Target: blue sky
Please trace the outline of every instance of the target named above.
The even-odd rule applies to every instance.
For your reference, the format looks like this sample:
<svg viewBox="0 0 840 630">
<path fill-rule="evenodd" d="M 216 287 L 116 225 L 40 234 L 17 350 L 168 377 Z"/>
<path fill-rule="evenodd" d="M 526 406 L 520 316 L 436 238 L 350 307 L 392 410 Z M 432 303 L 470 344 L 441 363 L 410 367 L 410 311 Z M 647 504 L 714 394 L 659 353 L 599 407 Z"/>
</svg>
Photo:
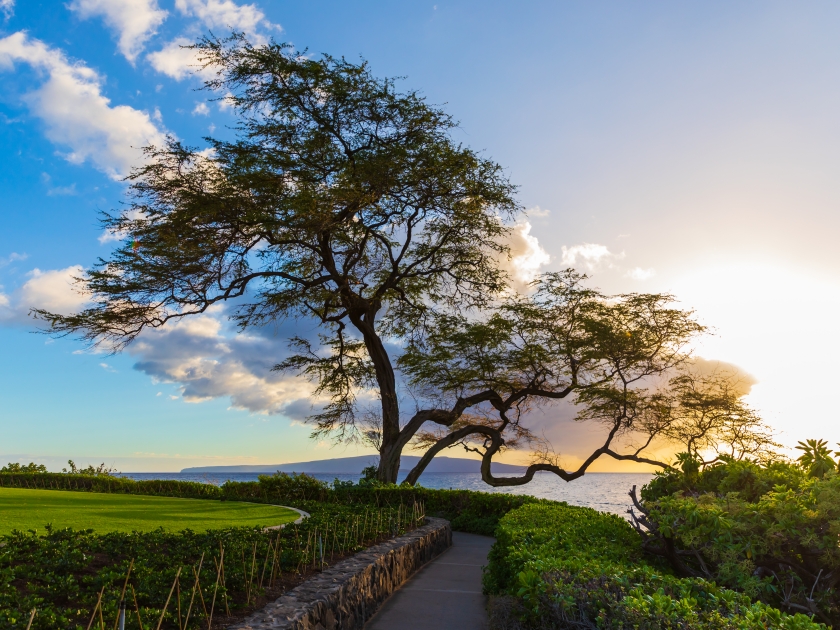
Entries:
<svg viewBox="0 0 840 630">
<path fill-rule="evenodd" d="M 266 371 L 283 351 L 283 332 L 237 340 L 219 314 L 147 340 L 119 357 L 88 353 L 78 342 L 39 337 L 25 317 L 29 305 L 71 309 L 83 299 L 68 291 L 67 279 L 114 246 L 97 224 L 97 212 L 119 208 L 126 187 L 119 179 L 137 159 L 135 147 L 171 134 L 201 147 L 203 135 L 226 135 L 233 120 L 189 72 L 177 43 L 236 26 L 257 40 L 272 37 L 311 51 L 367 59 L 377 75 L 404 76 L 403 86 L 421 91 L 461 121 L 458 139 L 505 165 L 530 216 L 519 224 L 515 248 L 522 273 L 576 265 L 607 291 L 670 291 L 716 331 L 696 349 L 701 356 L 735 363 L 759 380 L 749 398 L 789 443 L 812 436 L 840 440 L 833 396 L 840 337 L 836 314 L 840 301 L 838 230 L 840 145 L 840 40 L 836 37 L 840 8 L 835 3 L 713 2 L 259 2 L 252 4 L 230 0 L 0 0 L 0 173 L 0 460 L 35 459 L 58 469 L 65 460 L 110 462 L 124 470 L 176 470 L 188 465 L 219 463 L 271 463 L 358 454 L 312 442 L 299 420 L 307 385 Z M 571 464 L 592 441 L 592 431 L 564 423 L 551 437 Z"/>
</svg>

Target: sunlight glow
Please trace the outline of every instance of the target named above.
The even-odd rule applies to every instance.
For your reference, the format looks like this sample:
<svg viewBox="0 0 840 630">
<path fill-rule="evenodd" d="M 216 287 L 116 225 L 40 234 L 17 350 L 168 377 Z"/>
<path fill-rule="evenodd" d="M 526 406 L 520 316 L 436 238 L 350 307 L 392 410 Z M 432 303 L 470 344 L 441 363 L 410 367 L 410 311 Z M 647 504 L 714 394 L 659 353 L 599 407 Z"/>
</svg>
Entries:
<svg viewBox="0 0 840 630">
<path fill-rule="evenodd" d="M 696 348 L 700 356 L 732 362 L 756 377 L 758 381 L 747 400 L 758 409 L 766 421 L 780 432 L 780 441 L 789 446 L 804 438 L 823 438 L 833 443 L 840 441 L 840 424 L 837 417 L 835 394 L 837 390 L 836 361 L 840 353 L 840 328 L 838 320 L 840 309 L 840 284 L 801 269 L 785 268 L 773 263 L 756 262 L 712 266 L 682 277 L 674 285 L 674 292 L 684 305 L 694 307 L 702 321 L 715 329 Z"/>
</svg>

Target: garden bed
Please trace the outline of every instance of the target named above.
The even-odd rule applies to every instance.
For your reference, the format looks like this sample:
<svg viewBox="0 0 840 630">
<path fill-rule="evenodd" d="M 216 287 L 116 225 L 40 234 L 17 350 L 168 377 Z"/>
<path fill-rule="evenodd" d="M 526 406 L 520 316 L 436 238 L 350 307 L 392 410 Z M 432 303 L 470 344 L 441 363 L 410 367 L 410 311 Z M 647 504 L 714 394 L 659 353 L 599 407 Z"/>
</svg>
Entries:
<svg viewBox="0 0 840 630">
<path fill-rule="evenodd" d="M 46 533 L 18 532 L 0 538 L 0 626 L 5 630 L 26 629 L 31 610 L 37 610 L 31 630 L 86 629 L 93 619 L 96 627 L 114 625 L 122 592 L 129 605 L 127 628 L 156 628 L 161 620 L 160 630 L 207 628 L 212 617 L 212 628 L 226 627 L 312 577 L 360 551 L 415 529 L 424 519 L 419 507 L 352 509 L 346 506 L 322 505 L 302 522 L 271 531 L 261 527 L 173 533 L 162 530 L 139 533 L 79 531 L 46 529 Z"/>
</svg>

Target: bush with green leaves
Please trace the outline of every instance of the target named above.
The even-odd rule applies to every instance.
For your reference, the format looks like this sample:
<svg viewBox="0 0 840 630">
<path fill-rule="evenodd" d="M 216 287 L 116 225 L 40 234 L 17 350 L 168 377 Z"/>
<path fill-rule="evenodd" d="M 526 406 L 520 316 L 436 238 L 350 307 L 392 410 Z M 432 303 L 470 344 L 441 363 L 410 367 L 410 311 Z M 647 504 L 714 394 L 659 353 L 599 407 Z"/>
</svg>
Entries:
<svg viewBox="0 0 840 630">
<path fill-rule="evenodd" d="M 800 444 L 810 450 L 794 464 L 777 461 L 764 464 L 726 459 L 704 469 L 689 465 L 657 475 L 642 491 L 634 521 L 645 551 L 665 558 L 678 575 L 704 578 L 737 590 L 787 611 L 807 613 L 828 624 L 840 625 L 840 545 L 840 478 L 821 441 L 810 440 Z"/>
<path fill-rule="evenodd" d="M 52 473 L 0 472 L 0 487 L 10 487 L 115 493 L 256 502 L 292 506 L 307 510 L 316 509 L 322 504 L 355 505 L 389 507 L 403 506 L 424 503 L 427 515 L 441 517 L 451 521 L 454 530 L 492 536 L 500 518 L 509 511 L 527 503 L 536 502 L 550 503 L 545 500 L 523 495 L 475 492 L 466 490 L 444 490 L 376 483 L 355 483 L 338 481 L 329 484 L 304 474 L 277 473 L 273 475 L 260 475 L 256 482 L 227 482 L 220 486 L 204 483 L 170 480 L 148 480 L 138 481 L 118 476 Z"/>
<path fill-rule="evenodd" d="M 0 469 L 0 473 L 46 473 L 47 471 L 46 467 L 42 464 L 39 465 L 32 462 L 28 464 L 23 465 L 19 463 L 10 463 Z"/>
<path fill-rule="evenodd" d="M 529 504 L 511 512 L 500 521 L 485 578 L 485 588 L 493 597 L 491 601 L 492 626 L 498 630 L 565 628 L 617 629 L 748 630 L 817 630 L 826 627 L 802 614 L 789 615 L 744 594 L 698 578 L 682 578 L 675 576 L 665 567 L 646 559 L 640 539 L 627 522 L 617 516 L 563 504 Z"/>
<path fill-rule="evenodd" d="M 155 628 L 162 618 L 161 630 L 207 628 L 215 592 L 215 619 L 253 608 L 274 583 L 294 584 L 306 575 L 374 543 L 408 531 L 421 522 L 422 512 L 402 508 L 362 508 L 323 503 L 307 520 L 279 531 L 256 528 L 235 528 L 194 532 L 98 533 L 93 531 L 55 530 L 47 526 L 44 532 L 16 532 L 0 538 L 0 629 L 24 630 L 32 609 L 38 609 L 31 630 L 82 630 L 87 627 L 102 592 L 102 613 L 108 627 L 116 617 L 120 596 L 129 566 L 133 562 L 126 598 L 130 613 L 126 628 L 139 628 L 138 614 L 145 628 Z M 180 567 L 179 585 L 167 607 L 167 595 L 173 587 Z M 186 616 L 192 599 L 190 622 Z M 139 610 L 134 610 L 135 596 Z"/>
</svg>

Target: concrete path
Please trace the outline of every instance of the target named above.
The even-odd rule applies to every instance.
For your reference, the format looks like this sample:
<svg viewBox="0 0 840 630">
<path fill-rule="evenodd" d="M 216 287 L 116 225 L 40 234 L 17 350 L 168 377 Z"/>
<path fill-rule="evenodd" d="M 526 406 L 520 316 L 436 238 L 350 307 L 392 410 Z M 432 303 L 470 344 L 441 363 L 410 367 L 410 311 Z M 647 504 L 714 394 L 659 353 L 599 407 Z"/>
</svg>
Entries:
<svg viewBox="0 0 840 630">
<path fill-rule="evenodd" d="M 453 532 L 453 546 L 424 567 L 399 590 L 387 600 L 379 611 L 365 624 L 365 630 L 487 630 L 488 623 L 481 583 L 482 569 L 487 563 L 487 555 L 495 539 L 476 535 Z"/>
</svg>

